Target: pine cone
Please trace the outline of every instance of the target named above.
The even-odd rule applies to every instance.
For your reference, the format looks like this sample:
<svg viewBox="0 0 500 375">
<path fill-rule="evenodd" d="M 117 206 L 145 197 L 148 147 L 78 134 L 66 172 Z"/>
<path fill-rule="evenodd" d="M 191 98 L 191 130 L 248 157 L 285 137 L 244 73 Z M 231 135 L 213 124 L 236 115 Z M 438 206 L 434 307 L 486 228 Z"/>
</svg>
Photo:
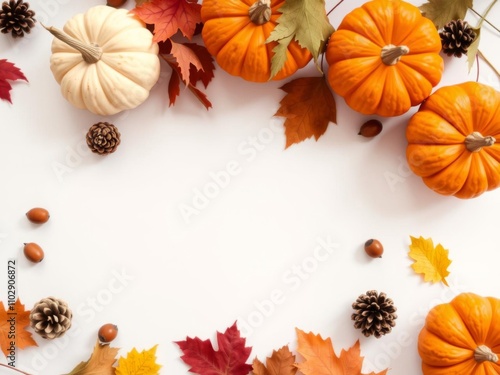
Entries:
<svg viewBox="0 0 500 375">
<path fill-rule="evenodd" d="M 14 38 L 23 37 L 25 33 L 30 33 L 31 29 L 35 26 L 35 12 L 29 9 L 29 3 L 25 2 L 22 0 L 10 0 L 2 2 L 2 8 L 0 11 L 0 31 L 5 34 L 10 33 Z"/>
<path fill-rule="evenodd" d="M 395 321 L 398 317 L 395 313 L 397 309 L 394 305 L 392 299 L 387 298 L 386 294 L 381 292 L 380 295 L 376 290 L 371 290 L 362 295 L 359 296 L 352 306 L 355 311 L 350 318 L 355 321 L 354 327 L 362 330 L 362 333 L 367 337 L 374 335 L 377 339 L 390 332 L 395 325 Z"/>
<path fill-rule="evenodd" d="M 469 47 L 476 38 L 476 34 L 467 22 L 463 20 L 452 20 L 444 26 L 442 30 L 439 34 L 441 38 L 443 52 L 450 56 L 460 57 L 464 54 L 466 54 Z"/>
<path fill-rule="evenodd" d="M 30 312 L 30 325 L 35 331 L 37 333 L 46 339 L 53 339 L 62 336 L 71 326 L 72 313 L 65 301 L 52 297 L 47 297 L 37 302 Z"/>
<path fill-rule="evenodd" d="M 120 134 L 117 128 L 113 125 L 106 122 L 99 122 L 99 123 L 92 125 L 87 134 L 86 137 L 87 144 L 92 151 L 93 152 L 102 155 L 112 153 L 114 152 L 120 143 Z"/>
</svg>

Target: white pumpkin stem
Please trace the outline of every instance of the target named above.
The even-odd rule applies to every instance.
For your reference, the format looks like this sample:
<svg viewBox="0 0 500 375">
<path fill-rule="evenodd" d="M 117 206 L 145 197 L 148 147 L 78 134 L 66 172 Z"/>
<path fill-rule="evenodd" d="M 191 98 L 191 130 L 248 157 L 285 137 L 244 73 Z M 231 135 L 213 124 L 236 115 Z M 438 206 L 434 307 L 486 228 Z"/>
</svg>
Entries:
<svg viewBox="0 0 500 375">
<path fill-rule="evenodd" d="M 471 152 L 476 152 L 480 151 L 483 147 L 485 147 L 493 145 L 496 141 L 495 137 L 489 136 L 484 137 L 481 133 L 477 132 L 473 132 L 465 138 L 465 144 L 467 149 Z"/>
<path fill-rule="evenodd" d="M 406 45 L 397 46 L 390 44 L 383 47 L 381 51 L 381 58 L 383 63 L 387 65 L 395 65 L 400 60 L 402 56 L 407 54 L 411 51 Z"/>
<path fill-rule="evenodd" d="M 271 8 L 271 4 L 270 0 L 258 0 L 250 6 L 249 11 L 249 15 L 250 19 L 254 24 L 258 25 L 262 25 L 268 22 L 271 18 L 272 13 Z"/>
<path fill-rule="evenodd" d="M 493 353 L 490 348 L 485 345 L 480 345 L 475 349 L 474 354 L 474 359 L 479 363 L 486 361 L 490 361 L 495 363 L 498 362 L 499 358 L 498 358 L 497 354 Z"/>
<path fill-rule="evenodd" d="M 80 52 L 84 61 L 90 64 L 96 63 L 101 59 L 102 53 L 102 49 L 98 46 L 84 43 L 68 35 L 62 31 L 52 26 L 48 27 L 42 24 L 43 27 L 50 32 L 53 36 L 74 48 Z"/>
</svg>

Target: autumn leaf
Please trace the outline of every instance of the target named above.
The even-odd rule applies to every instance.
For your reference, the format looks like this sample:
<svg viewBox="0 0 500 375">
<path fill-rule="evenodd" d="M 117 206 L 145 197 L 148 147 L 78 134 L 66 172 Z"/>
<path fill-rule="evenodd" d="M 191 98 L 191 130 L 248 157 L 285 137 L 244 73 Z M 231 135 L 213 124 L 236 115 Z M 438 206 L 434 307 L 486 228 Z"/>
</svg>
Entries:
<svg viewBox="0 0 500 375">
<path fill-rule="evenodd" d="M 291 352 L 288 346 L 284 346 L 277 351 L 273 351 L 272 355 L 266 359 L 266 365 L 256 358 L 254 359 L 253 364 L 253 371 L 254 375 L 295 375 L 297 371 L 297 367 L 295 365 L 295 356 Z"/>
<path fill-rule="evenodd" d="M 130 11 L 139 17 L 144 23 L 154 25 L 153 33 L 154 35 L 153 39 L 155 42 L 166 41 L 180 30 L 184 36 L 190 39 L 193 37 L 197 24 L 201 22 L 201 5 L 195 0 L 152 0 L 142 4 Z"/>
<path fill-rule="evenodd" d="M 191 369 L 188 371 L 201 375 L 246 375 L 252 370 L 252 366 L 246 363 L 251 351 L 251 347 L 245 347 L 245 339 L 241 337 L 235 322 L 231 327 L 227 328 L 224 333 L 217 332 L 218 351 L 214 350 L 210 340 L 202 340 L 196 337 L 192 338 L 187 337 L 185 341 L 175 342 L 183 352 L 182 359 Z"/>
<path fill-rule="evenodd" d="M 18 298 L 14 304 L 8 306 L 7 311 L 1 301 L 0 303 L 0 346 L 5 356 L 9 356 L 11 349 L 11 343 L 14 343 L 15 348 L 22 349 L 32 346 L 38 346 L 32 337 L 32 334 L 25 329 L 30 325 L 30 318 L 29 320 L 30 310 L 26 311 L 24 306 Z"/>
<path fill-rule="evenodd" d="M 148 350 L 144 350 L 140 353 L 134 348 L 128 353 L 126 358 L 120 357 L 115 371 L 115 375 L 155 375 L 159 373 L 161 366 L 156 363 L 156 351 L 157 345 Z"/>
<path fill-rule="evenodd" d="M 198 59 L 201 63 L 201 69 L 197 69 L 193 63 L 190 66 L 189 82 L 193 85 L 195 85 L 200 81 L 202 82 L 205 88 L 207 88 L 209 84 L 214 77 L 214 72 L 215 68 L 213 56 L 210 54 L 205 46 L 194 43 L 183 43 L 194 52 Z"/>
<path fill-rule="evenodd" d="M 423 15 L 433 21 L 433 22 L 439 30 L 446 24 L 452 20 L 464 19 L 468 9 L 473 7 L 473 0 L 428 0 L 428 2 L 420 6 L 420 9 Z"/>
<path fill-rule="evenodd" d="M 172 69 L 172 73 L 169 82 L 168 89 L 170 106 L 174 105 L 177 97 L 180 93 L 180 86 L 181 80 L 207 109 L 213 107 L 205 94 L 196 87 L 197 82 L 201 81 L 206 88 L 214 76 L 214 71 L 215 67 L 213 58 L 204 46 L 193 43 L 175 43 L 169 39 L 165 42 L 159 43 L 160 49 L 160 55 L 169 65 Z M 179 52 L 178 51 L 182 51 L 180 61 L 183 65 L 182 69 L 178 58 Z M 177 51 L 174 54 L 174 45 Z"/>
<path fill-rule="evenodd" d="M 332 343 L 330 338 L 324 339 L 319 335 L 314 335 L 312 332 L 308 333 L 296 328 L 298 340 L 298 346 L 297 351 L 303 356 L 305 361 L 297 364 L 298 369 L 305 375 L 383 375 L 387 373 L 387 369 L 377 373 L 362 374 L 361 371 L 364 357 L 360 357 L 360 344 L 357 340 L 355 345 L 346 351 L 342 350 L 338 358 L 335 354 Z"/>
<path fill-rule="evenodd" d="M 425 239 L 422 237 L 417 238 L 410 236 L 411 242 L 409 256 L 416 261 L 412 265 L 412 267 L 416 273 L 420 273 L 424 275 L 424 281 L 438 282 L 441 281 L 448 287 L 448 283 L 444 278 L 449 275 L 447 268 L 451 263 L 451 261 L 448 257 L 448 251 L 440 243 L 435 247 L 431 238 Z"/>
<path fill-rule="evenodd" d="M 93 352 L 88 360 L 77 365 L 68 375 L 115 375 L 115 369 L 113 366 L 116 360 L 116 356 L 118 352 L 119 348 L 114 348 L 107 344 L 103 345 L 97 341 L 94 348 Z"/>
<path fill-rule="evenodd" d="M 277 19 L 278 24 L 273 30 L 266 42 L 275 42 L 279 43 L 273 49 L 274 54 L 271 61 L 271 77 L 275 76 L 282 68 L 286 60 L 286 54 L 289 43 L 294 39 L 304 48 L 307 48 L 313 56 L 315 62 L 318 62 L 318 57 L 322 52 L 326 42 L 334 30 L 328 19 L 324 0 L 286 0 L 283 6 L 278 10 L 283 14 Z"/>
<path fill-rule="evenodd" d="M 171 52 L 176 61 L 178 65 L 182 80 L 186 83 L 190 83 L 190 69 L 192 65 L 196 70 L 203 70 L 202 64 L 195 52 L 183 43 L 177 43 L 171 40 L 172 47 Z"/>
<path fill-rule="evenodd" d="M 20 69 L 16 67 L 13 63 L 9 62 L 5 59 L 0 59 L 0 98 L 9 102 L 12 103 L 10 92 L 12 87 L 8 81 L 12 81 L 21 80 L 28 81 L 27 79 Z"/>
<path fill-rule="evenodd" d="M 480 33 L 481 29 L 479 28 L 473 28 L 473 30 L 476 35 L 475 39 L 473 41 L 470 45 L 467 50 L 468 70 L 470 72 L 476 60 L 476 58 L 479 48 L 480 37 Z"/>
<path fill-rule="evenodd" d="M 325 77 L 305 77 L 292 80 L 280 88 L 288 94 L 280 101 L 280 107 L 274 116 L 285 117 L 286 148 L 293 144 L 298 143 L 313 136 L 318 140 L 325 132 L 330 122 L 336 122 L 336 107 L 334 98 L 324 78 Z"/>
</svg>

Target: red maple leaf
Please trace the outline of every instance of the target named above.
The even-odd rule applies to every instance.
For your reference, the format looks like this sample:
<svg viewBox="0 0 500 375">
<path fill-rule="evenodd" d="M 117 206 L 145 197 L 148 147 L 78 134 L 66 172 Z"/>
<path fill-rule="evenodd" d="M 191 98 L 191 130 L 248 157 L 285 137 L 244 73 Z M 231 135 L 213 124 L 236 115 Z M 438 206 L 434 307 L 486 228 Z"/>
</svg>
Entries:
<svg viewBox="0 0 500 375">
<path fill-rule="evenodd" d="M 23 80 L 28 81 L 20 69 L 15 66 L 14 64 L 9 62 L 5 59 L 0 59 L 0 99 L 6 100 L 12 103 L 11 97 L 10 95 L 10 91 L 12 87 L 7 80 L 15 81 L 16 80 Z"/>
<path fill-rule="evenodd" d="M 201 375 L 246 375 L 252 370 L 252 366 L 246 362 L 251 352 L 251 347 L 245 347 L 245 339 L 241 337 L 235 322 L 231 327 L 227 328 L 224 333 L 217 332 L 218 351 L 214 350 L 210 340 L 202 340 L 196 337 L 192 338 L 187 337 L 185 341 L 175 342 L 183 352 L 181 359 L 191 367 L 189 371 Z"/>
<path fill-rule="evenodd" d="M 197 82 L 201 81 L 206 88 L 214 76 L 213 72 L 215 68 L 213 58 L 204 46 L 193 43 L 176 43 L 169 39 L 167 41 L 159 43 L 160 49 L 160 55 L 169 65 L 173 69 L 168 88 L 170 106 L 174 105 L 177 97 L 180 93 L 180 85 L 181 79 L 187 87 L 207 109 L 212 107 L 211 103 L 203 92 L 196 87 Z"/>
<path fill-rule="evenodd" d="M 185 37 L 191 39 L 195 33 L 196 25 L 201 22 L 201 5 L 195 0 L 151 0 L 132 10 L 132 13 L 138 16 L 144 23 L 154 25 L 153 33 L 155 42 L 165 41 L 180 30 Z"/>
</svg>

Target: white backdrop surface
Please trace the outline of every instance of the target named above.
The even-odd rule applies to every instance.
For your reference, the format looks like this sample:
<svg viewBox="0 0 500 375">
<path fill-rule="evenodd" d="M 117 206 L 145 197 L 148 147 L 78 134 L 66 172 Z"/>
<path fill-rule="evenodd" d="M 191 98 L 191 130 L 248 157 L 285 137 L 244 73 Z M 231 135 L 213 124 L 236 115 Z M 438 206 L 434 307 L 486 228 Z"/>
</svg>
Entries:
<svg viewBox="0 0 500 375">
<path fill-rule="evenodd" d="M 175 106 L 169 108 L 167 92 L 169 70 L 166 66 L 149 99 L 138 108 L 106 118 L 73 108 L 62 96 L 49 68 L 51 35 L 37 24 L 30 35 L 19 41 L 4 35 L 0 39 L 0 56 L 16 64 L 26 75 L 30 83 L 13 82 L 12 103 L 0 101 L 0 281 L 0 300 L 7 301 L 7 259 L 18 259 L 18 294 L 28 309 L 42 297 L 53 296 L 66 300 L 74 312 L 73 327 L 64 337 L 50 342 L 34 336 L 39 345 L 17 352 L 17 367 L 33 374 L 65 374 L 90 355 L 99 326 L 110 321 L 118 325 L 120 334 L 113 343 L 123 356 L 134 347 L 141 351 L 158 344 L 157 355 L 163 374 L 185 375 L 188 371 L 174 342 L 195 336 L 212 339 L 236 321 L 252 349 L 251 359 L 268 357 L 273 350 L 287 344 L 296 348 L 295 327 L 332 338 L 337 353 L 360 340 L 365 372 L 389 368 L 392 375 L 421 375 L 416 339 L 429 309 L 463 291 L 500 297 L 498 224 L 499 190 L 469 201 L 437 195 L 409 172 L 405 160 L 405 125 L 415 108 L 403 116 L 383 120 L 385 130 L 373 140 L 362 139 L 357 133 L 360 125 L 369 118 L 355 113 L 337 95 L 338 125 L 331 124 L 320 141 L 308 140 L 286 149 L 282 119 L 272 118 L 284 93 L 278 89 L 284 82 L 250 83 L 217 69 L 207 92 L 214 108 L 207 112 L 188 91 L 182 91 Z M 352 301 L 371 288 L 388 293 L 398 308 L 397 324 L 392 333 L 380 339 L 363 337 L 350 320 Z M 428 283 L 412 271 L 408 250 L 411 236 L 431 237 L 450 251 L 449 286 Z M 42 23 L 60 27 L 72 16 L 104 1 L 35 0 L 30 3 Z M 114 154 L 103 157 L 91 154 L 83 140 L 88 127 L 99 121 L 113 122 L 120 130 L 122 142 Z M 476 66 L 468 76 L 466 60 L 445 57 L 445 73 L 440 86 L 476 79 Z M 485 25 L 480 50 L 500 68 L 497 33 Z M 38 242 L 46 251 L 43 263 L 31 265 L 22 255 L 23 242 Z M 47 208 L 51 214 L 50 222 L 38 227 L 26 221 L 25 212 L 36 205 Z M 382 259 L 367 258 L 362 245 L 368 238 L 378 238 L 386 249 Z M 343 2 L 330 16 L 333 26 L 363 1 Z M 499 80 L 484 62 L 480 62 L 479 81 L 499 89 Z M 500 9 L 497 5 L 488 19 L 500 25 Z M 294 77 L 318 74 L 313 66 L 308 66 Z M 476 9 L 482 11 L 489 2 L 481 2 Z"/>
</svg>

